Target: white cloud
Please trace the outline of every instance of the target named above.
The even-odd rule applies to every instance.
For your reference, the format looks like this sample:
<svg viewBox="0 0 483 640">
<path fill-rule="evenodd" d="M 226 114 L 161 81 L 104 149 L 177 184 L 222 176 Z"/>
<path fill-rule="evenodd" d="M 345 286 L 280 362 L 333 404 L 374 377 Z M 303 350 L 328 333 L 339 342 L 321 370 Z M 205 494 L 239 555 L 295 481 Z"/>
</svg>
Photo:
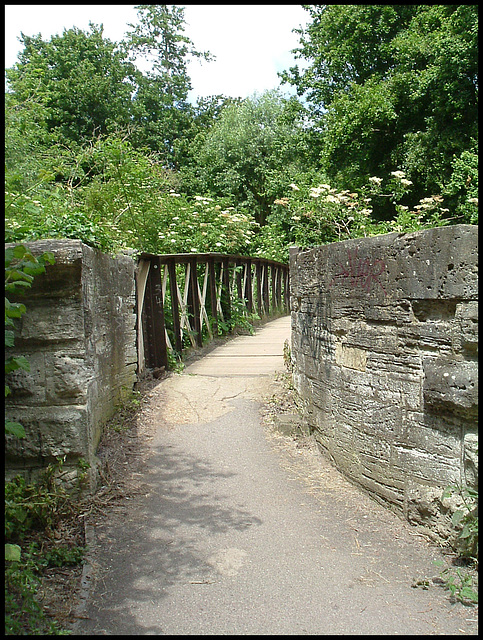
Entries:
<svg viewBox="0 0 483 640">
<path fill-rule="evenodd" d="M 294 62 L 290 50 L 298 46 L 298 36 L 291 31 L 308 21 L 308 13 L 299 5 L 186 5 L 185 9 L 186 33 L 198 50 L 210 50 L 218 59 L 210 63 L 194 61 L 188 65 L 193 88 L 192 97 L 218 94 L 243 97 L 277 87 L 279 83 L 277 72 L 292 66 Z M 41 33 L 44 40 L 75 25 L 84 30 L 88 28 L 89 20 L 97 24 L 104 23 L 104 36 L 117 42 L 124 36 L 128 22 L 135 23 L 137 14 L 134 5 L 5 5 L 5 64 L 7 68 L 14 64 L 21 46 L 17 39 L 22 30 L 27 36 Z M 288 92 L 288 86 L 284 85 L 283 90 Z"/>
<path fill-rule="evenodd" d="M 211 5 L 207 7 L 200 5 L 186 6 L 185 15 L 188 25 L 185 31 L 199 50 L 208 50 L 216 56 L 216 61 L 201 64 L 196 60 L 189 65 L 189 72 L 196 95 L 210 95 L 220 93 L 226 95 L 246 97 L 256 91 L 260 92 L 277 87 L 279 83 L 278 72 L 294 64 L 294 60 L 289 51 L 298 46 L 298 35 L 291 32 L 306 20 L 308 14 L 298 5 Z"/>
</svg>

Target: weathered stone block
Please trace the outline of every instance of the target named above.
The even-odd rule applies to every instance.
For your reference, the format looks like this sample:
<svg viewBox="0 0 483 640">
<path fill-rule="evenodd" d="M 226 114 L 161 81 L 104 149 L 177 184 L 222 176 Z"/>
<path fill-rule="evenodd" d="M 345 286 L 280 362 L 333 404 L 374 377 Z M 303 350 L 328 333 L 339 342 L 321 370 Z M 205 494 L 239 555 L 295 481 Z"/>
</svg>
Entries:
<svg viewBox="0 0 483 640">
<path fill-rule="evenodd" d="M 19 458 L 23 460 L 32 459 L 34 466 L 41 460 L 49 462 L 55 461 L 59 457 L 67 456 L 71 458 L 89 457 L 88 442 L 88 422 L 89 418 L 86 408 L 81 406 L 72 407 L 47 407 L 39 408 L 33 413 L 29 407 L 11 409 L 9 413 L 12 419 L 18 421 L 24 426 L 27 436 L 23 439 L 19 439 L 9 436 L 7 440 L 6 449 L 7 462 L 11 459 Z"/>
<path fill-rule="evenodd" d="M 448 410 L 476 416 L 478 404 L 478 367 L 476 362 L 470 362 L 460 361 L 453 358 L 425 358 L 423 364 L 425 376 L 423 387 L 424 402 L 428 409 L 433 411 Z"/>
<path fill-rule="evenodd" d="M 18 369 L 7 375 L 6 381 L 12 394 L 8 398 L 8 404 L 31 404 L 35 406 L 41 406 L 46 402 L 45 357 L 44 353 L 37 352 L 23 354 L 29 362 L 30 370 L 26 371 L 22 369 Z"/>
<path fill-rule="evenodd" d="M 452 336 L 453 340 L 453 350 L 457 352 L 460 351 L 466 352 L 469 357 L 477 357 L 478 347 L 478 304 L 475 300 L 468 302 L 462 302 L 458 304 L 455 313 L 455 323 Z"/>
<path fill-rule="evenodd" d="M 478 485 L 478 434 L 474 432 L 469 432 L 464 434 L 463 447 L 463 464 L 464 464 L 461 482 L 462 485 L 466 484 L 475 489 Z"/>
<path fill-rule="evenodd" d="M 340 366 L 348 367 L 348 368 L 361 371 L 365 371 L 367 362 L 367 351 L 359 348 L 351 347 L 341 343 L 337 343 L 335 350 L 335 362 Z"/>
<path fill-rule="evenodd" d="M 52 354 L 46 354 L 45 358 L 46 376 L 46 398 L 50 405 L 65 404 L 77 404 L 86 403 L 89 383 L 93 373 L 86 367 L 85 354 L 79 356 L 65 355 L 59 352 Z"/>
<path fill-rule="evenodd" d="M 80 298 L 56 299 L 49 298 L 43 299 L 30 294 L 22 299 L 28 311 L 20 320 L 16 344 L 27 342 L 31 344 L 37 343 L 44 344 L 52 342 L 65 342 L 79 340 L 83 343 L 85 338 L 84 327 L 84 311 Z M 34 286 L 33 293 L 37 294 Z"/>
</svg>

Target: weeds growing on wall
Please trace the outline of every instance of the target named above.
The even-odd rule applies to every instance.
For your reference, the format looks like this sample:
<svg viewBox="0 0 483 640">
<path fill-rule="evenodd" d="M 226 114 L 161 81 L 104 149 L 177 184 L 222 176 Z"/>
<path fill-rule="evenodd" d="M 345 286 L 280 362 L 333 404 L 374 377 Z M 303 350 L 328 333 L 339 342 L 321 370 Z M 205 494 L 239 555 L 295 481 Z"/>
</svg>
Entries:
<svg viewBox="0 0 483 640">
<path fill-rule="evenodd" d="M 470 487 L 461 487 L 450 485 L 442 494 L 442 499 L 457 495 L 462 499 L 462 507 L 454 511 L 452 518 L 452 524 L 456 531 L 456 547 L 458 555 L 454 564 L 440 572 L 444 587 L 450 592 L 452 598 L 466 604 L 478 604 L 478 586 L 476 577 L 478 568 L 478 490 Z M 441 562 L 436 562 L 437 566 L 441 566 Z"/>
</svg>

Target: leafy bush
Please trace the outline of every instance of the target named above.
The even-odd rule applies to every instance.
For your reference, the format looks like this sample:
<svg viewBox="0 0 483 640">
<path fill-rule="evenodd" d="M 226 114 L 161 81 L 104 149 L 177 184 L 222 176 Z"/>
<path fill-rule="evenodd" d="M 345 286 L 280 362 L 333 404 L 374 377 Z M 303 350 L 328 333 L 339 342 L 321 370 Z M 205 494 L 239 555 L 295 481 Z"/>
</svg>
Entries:
<svg viewBox="0 0 483 640">
<path fill-rule="evenodd" d="M 370 236 L 393 231 L 402 232 L 411 232 L 425 228 L 449 224 L 448 209 L 443 207 L 443 196 L 435 195 L 421 199 L 419 203 L 411 208 L 399 203 L 407 195 L 412 182 L 406 179 L 403 171 L 392 171 L 383 194 L 383 180 L 376 176 L 370 177 L 368 181 L 359 191 L 339 190 L 326 183 L 321 183 L 317 187 L 292 183 L 288 195 L 275 201 L 273 213 L 269 216 L 267 225 L 262 228 L 259 253 L 270 258 L 284 262 L 288 261 L 288 249 L 292 244 L 305 248 L 363 236 Z M 374 202 L 378 200 L 388 200 L 394 209 L 393 219 L 388 221 L 374 219 Z"/>
<path fill-rule="evenodd" d="M 42 475 L 41 480 L 37 483 L 27 483 L 23 477 L 19 475 L 5 484 L 5 537 L 8 542 L 18 542 L 24 539 L 33 529 L 47 531 L 52 531 L 58 523 L 61 518 L 71 511 L 69 496 L 64 488 L 54 480 L 55 466 L 50 464 Z"/>
<path fill-rule="evenodd" d="M 213 251 L 246 255 L 252 252 L 254 237 L 258 226 L 249 212 L 232 207 L 230 198 L 188 197 L 177 192 L 175 179 L 153 158 L 133 149 L 127 141 L 109 135 L 80 150 L 71 150 L 71 156 L 67 161 L 63 150 L 62 167 L 63 182 L 51 184 L 49 189 L 39 181 L 30 193 L 7 191 L 6 196 L 6 241 L 16 242 L 44 238 L 77 238 L 89 245 L 113 254 L 125 249 L 155 253 L 208 252 Z"/>
<path fill-rule="evenodd" d="M 5 484 L 5 536 L 6 544 L 5 599 L 5 635 L 37 635 L 42 634 L 55 635 L 64 634 L 57 622 L 49 620 L 36 598 L 43 572 L 49 567 L 75 566 L 82 563 L 85 551 L 84 546 L 54 545 L 48 543 L 54 536 L 54 531 L 61 522 L 75 513 L 75 506 L 63 487 L 56 480 L 56 476 L 62 469 L 62 459 L 57 464 L 48 466 L 37 482 L 27 483 L 23 477 L 17 476 Z"/>
<path fill-rule="evenodd" d="M 30 553 L 20 562 L 9 562 L 5 570 L 5 635 L 57 635 L 61 633 L 57 624 L 47 618 L 35 596 L 40 584 L 40 579 L 38 573 L 38 566 Z"/>
</svg>

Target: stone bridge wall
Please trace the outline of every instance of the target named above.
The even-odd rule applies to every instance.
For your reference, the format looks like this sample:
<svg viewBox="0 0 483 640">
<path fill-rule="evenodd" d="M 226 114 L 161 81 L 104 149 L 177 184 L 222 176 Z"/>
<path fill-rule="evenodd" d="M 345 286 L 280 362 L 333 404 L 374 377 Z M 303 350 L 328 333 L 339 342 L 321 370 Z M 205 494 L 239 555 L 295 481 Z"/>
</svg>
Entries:
<svg viewBox="0 0 483 640">
<path fill-rule="evenodd" d="M 475 485 L 477 477 L 477 321 L 478 317 L 477 264 L 477 226 L 459 225 L 406 234 L 396 233 L 335 243 L 308 250 L 291 249 L 292 354 L 295 384 L 304 402 L 307 420 L 320 446 L 348 478 L 400 512 L 411 522 L 427 527 L 436 535 L 447 537 L 451 504 L 441 500 L 442 489 L 452 483 Z"/>
<path fill-rule="evenodd" d="M 134 388 L 137 366 L 134 261 L 128 256 L 112 258 L 97 251 L 77 240 L 45 240 L 26 244 L 36 256 L 51 250 L 57 262 L 46 267 L 46 273 L 36 277 L 30 290 L 18 300 L 26 304 L 27 312 L 18 322 L 14 349 L 7 354 L 25 355 L 30 362 L 31 372 L 18 370 L 9 375 L 7 380 L 12 392 L 6 399 L 6 412 L 9 418 L 22 424 L 28 435 L 22 440 L 9 436 L 6 443 L 6 478 L 21 472 L 30 478 L 49 463 L 65 456 L 65 480 L 75 481 L 78 460 L 83 457 L 91 466 L 91 486 L 95 482 L 96 450 L 104 423 L 113 414 L 115 406 Z"/>
</svg>

